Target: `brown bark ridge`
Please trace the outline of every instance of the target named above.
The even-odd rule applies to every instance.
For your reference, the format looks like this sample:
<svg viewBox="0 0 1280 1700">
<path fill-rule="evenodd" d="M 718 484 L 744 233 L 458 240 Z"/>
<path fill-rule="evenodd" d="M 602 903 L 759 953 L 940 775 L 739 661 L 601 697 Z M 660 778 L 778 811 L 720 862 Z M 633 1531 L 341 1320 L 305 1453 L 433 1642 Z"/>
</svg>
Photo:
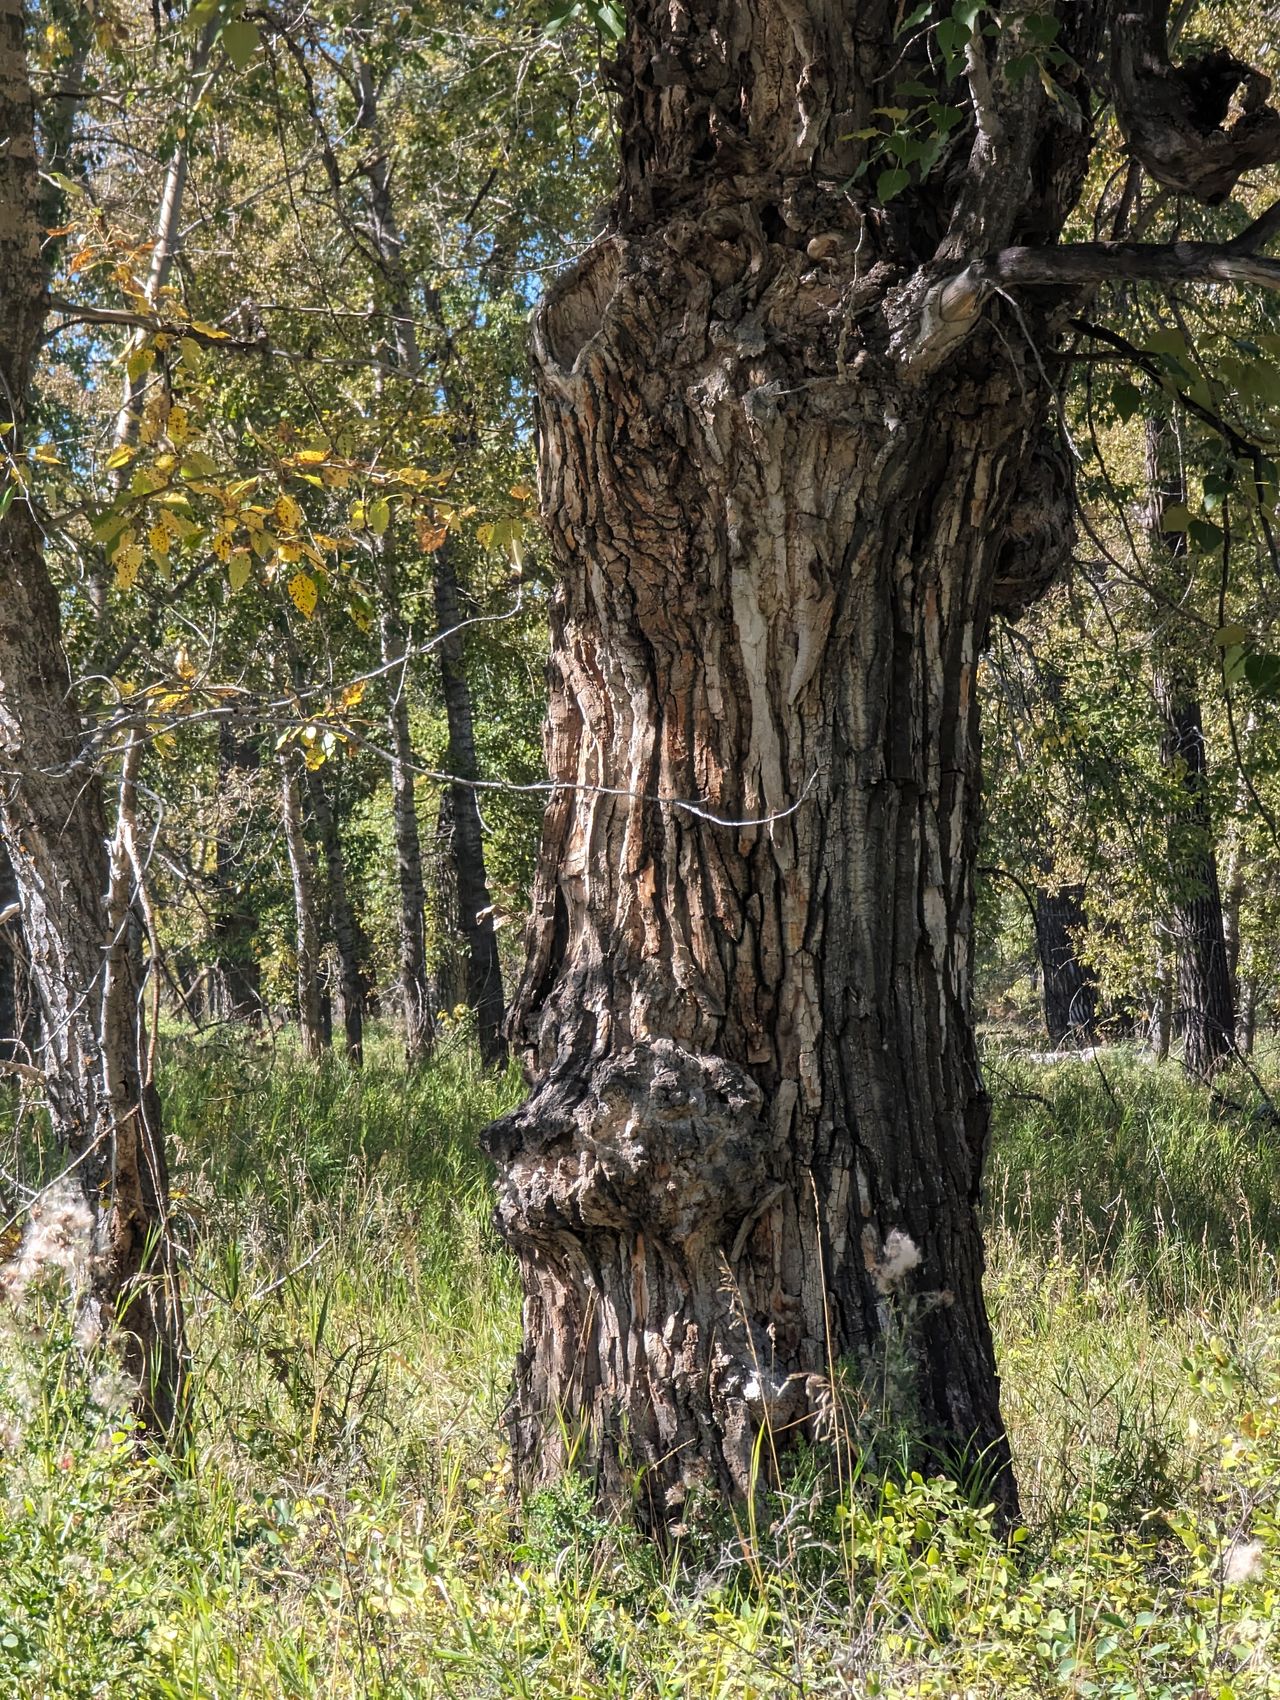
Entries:
<svg viewBox="0 0 1280 1700">
<path fill-rule="evenodd" d="M 503 1026 L 505 1011 L 500 961 L 484 858 L 483 828 L 474 781 L 479 777 L 470 686 L 466 671 L 458 581 L 452 553 L 447 542 L 433 557 L 439 659 L 449 735 L 448 766 L 456 781 L 451 785 L 451 840 L 459 917 L 468 953 L 466 1002 L 475 1015 L 482 1062 L 488 1067 L 502 1066 L 508 1056 Z"/>
<path fill-rule="evenodd" d="M 1156 643 L 1154 661 L 1154 691 L 1161 718 L 1161 754 L 1164 765 L 1179 782 L 1184 799 L 1169 821 L 1169 853 L 1172 899 L 1168 932 L 1177 956 L 1174 1020 L 1183 1035 L 1183 1070 L 1194 1079 L 1208 1079 L 1235 1047 L 1234 998 L 1218 869 L 1201 707 L 1194 676 L 1186 660 L 1166 643 Z M 1147 472 L 1150 495 L 1148 527 L 1154 556 L 1173 564 L 1186 561 L 1185 533 L 1162 529 L 1167 510 L 1186 503 L 1186 490 L 1175 427 L 1169 419 L 1152 417 L 1147 424 Z"/>
<path fill-rule="evenodd" d="M 511 1422 L 517 1478 L 527 1489 L 576 1462 L 594 1471 L 602 1492 L 662 1528 L 703 1489 L 748 1494 L 758 1465 L 757 1437 L 821 1433 L 837 1402 L 861 1443 L 872 1385 L 898 1388 L 897 1411 L 934 1457 L 978 1459 L 1007 1509 L 1015 1499 L 983 1294 L 978 1204 L 988 1120 L 969 1014 L 979 771 L 975 671 L 993 602 L 1024 600 L 1029 579 L 999 580 L 1007 527 L 1025 526 L 1024 490 L 1050 484 L 1036 458 L 1053 411 L 1029 336 L 1051 347 L 1055 329 L 1037 298 L 997 328 L 989 314 L 941 337 L 930 315 L 939 268 L 1015 240 L 1053 238 L 1077 189 L 1083 140 L 1028 78 L 1001 117 L 957 132 L 935 185 L 884 208 L 845 188 L 888 75 L 934 75 L 896 38 L 888 5 L 719 0 L 689 11 L 636 0 L 620 56 L 622 176 L 608 229 L 534 318 L 541 494 L 558 572 L 547 745 L 552 779 L 524 973 L 510 1026 L 533 1080 L 528 1102 L 491 1128 L 500 1224 L 521 1265 L 526 1309 Z"/>
<path fill-rule="evenodd" d="M 40 523 L 28 498 L 18 491 L 0 522 L 0 818 L 18 886 L 24 932 L 44 1022 L 39 1062 L 52 1122 L 92 1218 L 89 1307 L 103 1327 L 119 1334 L 129 1368 L 138 1376 L 143 1413 L 154 1427 L 168 1429 L 178 1408 L 183 1370 L 182 1321 L 169 1223 L 165 1155 L 140 1018 L 136 965 L 127 943 L 129 906 L 136 884 L 124 819 L 110 843 L 101 775 L 81 759 L 83 729 L 71 689 L 56 594 L 43 560 Z M 26 64 L 22 0 L 0 0 L 0 233 L 0 380 L 15 421 L 6 449 L 20 463 L 30 373 L 45 314 L 32 99 Z M 121 801 L 129 799 L 131 782 L 127 773 Z"/>
</svg>

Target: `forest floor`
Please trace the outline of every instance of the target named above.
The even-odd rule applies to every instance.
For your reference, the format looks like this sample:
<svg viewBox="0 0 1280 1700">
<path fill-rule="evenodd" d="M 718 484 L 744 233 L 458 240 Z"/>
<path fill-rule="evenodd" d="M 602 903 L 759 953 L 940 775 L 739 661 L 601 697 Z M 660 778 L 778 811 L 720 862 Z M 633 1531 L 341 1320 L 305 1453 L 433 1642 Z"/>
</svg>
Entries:
<svg viewBox="0 0 1280 1700">
<path fill-rule="evenodd" d="M 665 1560 L 566 1486 L 513 1521 L 498 1422 L 518 1330 L 517 1286 L 489 1225 L 488 1177 L 474 1135 L 519 1087 L 483 1079 L 460 1042 L 408 1086 L 383 1040 L 360 1078 L 338 1063 L 314 1072 L 283 1051 L 187 1041 L 171 1047 L 165 1085 L 178 1201 L 191 1226 L 187 1292 L 199 1403 L 188 1456 L 167 1463 L 133 1445 L 113 1376 L 86 1377 L 64 1311 L 53 1299 L 4 1313 L 0 1343 L 0 1693 L 30 1700 L 283 1700 L 497 1696 L 536 1700 L 745 1700 L 775 1695 L 1248 1697 L 1280 1694 L 1280 1171 L 1280 1135 L 1246 1082 L 1229 1086 L 1226 1103 L 1119 1052 L 1091 1061 L 1033 1067 L 988 1043 L 997 1128 L 989 1181 L 989 1286 L 1026 1521 L 1008 1536 L 954 1484 L 895 1469 L 889 1452 L 844 1482 L 811 1459 L 748 1526 L 697 1533 Z"/>
</svg>

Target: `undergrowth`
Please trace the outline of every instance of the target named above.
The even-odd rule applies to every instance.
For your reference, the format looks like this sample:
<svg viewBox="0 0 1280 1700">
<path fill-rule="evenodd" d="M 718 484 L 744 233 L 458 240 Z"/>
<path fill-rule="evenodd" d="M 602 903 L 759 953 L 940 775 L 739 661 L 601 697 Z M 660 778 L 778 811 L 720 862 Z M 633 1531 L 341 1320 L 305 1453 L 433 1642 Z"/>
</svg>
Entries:
<svg viewBox="0 0 1280 1700">
<path fill-rule="evenodd" d="M 407 1083 L 386 1040 L 359 1077 L 337 1061 L 314 1071 L 284 1049 L 175 1042 L 165 1071 L 166 1111 L 185 1235 L 196 1410 L 189 1451 L 168 1461 L 135 1445 L 119 1379 L 87 1369 L 58 1293 L 37 1294 L 0 1320 L 0 1693 L 61 1700 L 354 1700 L 504 1696 L 541 1700 L 757 1700 L 780 1695 L 1231 1697 L 1280 1695 L 1280 1300 L 1273 1261 L 1280 1234 L 1280 1138 L 1247 1082 L 1208 1095 L 1120 1054 L 1047 1068 L 989 1055 L 996 1128 L 988 1182 L 988 1282 L 1025 1521 L 1010 1533 L 952 1483 L 886 1464 L 835 1491 L 819 1456 L 798 1458 L 788 1484 L 749 1523 L 697 1535 L 666 1557 L 597 1513 L 574 1481 L 512 1515 L 499 1420 L 520 1320 L 517 1285 L 494 1234 L 477 1130 L 518 1096 L 515 1079 L 486 1080 L 459 1048 Z"/>
</svg>

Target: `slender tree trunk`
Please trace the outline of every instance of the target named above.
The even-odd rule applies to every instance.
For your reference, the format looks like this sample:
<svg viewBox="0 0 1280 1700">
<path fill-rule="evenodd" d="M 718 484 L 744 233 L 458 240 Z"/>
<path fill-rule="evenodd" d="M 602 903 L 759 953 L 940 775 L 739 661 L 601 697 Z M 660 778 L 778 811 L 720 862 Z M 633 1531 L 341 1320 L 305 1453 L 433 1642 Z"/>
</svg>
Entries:
<svg viewBox="0 0 1280 1700">
<path fill-rule="evenodd" d="M 217 902 L 213 928 L 217 953 L 215 968 L 220 1014 L 227 1019 L 260 1023 L 262 1010 L 260 965 L 255 954 L 257 923 L 253 902 L 244 885 L 242 860 L 234 833 L 244 800 L 244 778 L 260 770 L 261 756 L 257 739 L 239 736 L 235 728 L 224 720 L 219 726 L 218 768 L 220 795 L 232 818 L 219 826 L 215 849 L 215 871 Z"/>
<path fill-rule="evenodd" d="M 278 754 L 281 789 L 282 822 L 292 882 L 297 930 L 296 952 L 300 1041 L 305 1056 L 316 1061 L 322 1056 L 325 1044 L 322 1024 L 320 975 L 320 945 L 315 902 L 314 875 L 305 834 L 297 754 L 287 747 Z"/>
<path fill-rule="evenodd" d="M 1097 1041 L 1097 988 L 1093 973 L 1080 961 L 1076 941 L 1087 925 L 1083 902 L 1083 887 L 1077 884 L 1055 887 L 1036 887 L 1035 918 L 1037 949 L 1041 966 L 1046 1027 L 1051 1041 L 1056 1047 L 1069 1038 L 1087 1047 Z"/>
<path fill-rule="evenodd" d="M 20 935 L 20 904 L 17 882 L 7 848 L 0 840 L 0 1059 L 6 1061 L 23 1060 L 20 1035 L 21 1021 L 19 1012 L 20 952 L 17 941 Z"/>
<path fill-rule="evenodd" d="M 1246 1025 L 1244 1009 L 1246 999 L 1245 980 L 1240 968 L 1242 952 L 1241 924 L 1248 883 L 1244 825 L 1248 818 L 1251 799 L 1245 773 L 1237 774 L 1235 801 L 1231 821 L 1230 846 L 1223 895 L 1224 906 L 1223 931 L 1233 1003 L 1236 1013 L 1236 1037 L 1239 1048 L 1247 1056 L 1252 1045 L 1251 1021 Z M 1245 729 L 1245 740 L 1251 741 L 1256 725 L 1256 716 L 1251 711 Z M 1248 1027 L 1249 1045 L 1244 1043 Z"/>
<path fill-rule="evenodd" d="M 363 982 L 360 964 L 360 934 L 348 890 L 337 815 L 321 773 L 312 772 L 308 776 L 312 815 L 326 863 L 328 905 L 338 968 L 338 983 L 342 1005 L 345 1051 L 349 1061 L 359 1067 L 363 1061 Z"/>
<path fill-rule="evenodd" d="M 1170 823 L 1170 871 L 1173 889 L 1172 927 L 1177 949 L 1176 1017 L 1184 1038 L 1183 1067 L 1191 1078 L 1207 1080 L 1235 1045 L 1235 1014 L 1212 815 L 1209 801 L 1206 752 L 1200 701 L 1188 663 L 1165 648 L 1155 661 L 1154 690 L 1162 721 L 1161 754 L 1166 767 L 1179 781 L 1184 799 Z M 1150 419 L 1147 428 L 1147 469 L 1151 497 L 1149 526 L 1154 554 L 1175 563 L 1185 557 L 1185 534 L 1163 530 L 1164 516 L 1173 505 L 1185 505 L 1186 491 L 1174 425 L 1167 419 Z"/>
<path fill-rule="evenodd" d="M 1248 968 L 1241 978 L 1237 1030 L 1237 1042 L 1242 1055 L 1252 1056 L 1255 1042 L 1258 982 L 1256 974 L 1252 970 L 1252 952 L 1250 952 Z"/>
<path fill-rule="evenodd" d="M 433 871 L 433 907 L 436 920 L 437 948 L 434 954 L 433 974 L 437 1009 L 451 1011 L 468 1003 L 468 955 L 462 943 L 463 930 L 456 874 L 456 856 L 452 840 L 454 816 L 453 787 L 445 787 L 441 794 L 437 820 L 436 852 Z"/>
<path fill-rule="evenodd" d="M 1157 959 L 1155 994 L 1151 1023 L 1151 1047 L 1156 1063 L 1163 1063 L 1168 1060 L 1172 1041 L 1174 1021 L 1174 986 L 1176 970 L 1176 959 L 1167 946 L 1161 948 Z"/>
<path fill-rule="evenodd" d="M 476 793 L 471 786 L 455 785 L 452 843 L 461 918 L 469 956 L 467 1000 L 476 1015 L 482 1060 L 491 1067 L 506 1059 L 503 989 L 484 860 L 483 835 Z M 364 166 L 370 192 L 370 236 L 380 261 L 397 363 L 408 376 L 420 371 L 421 356 L 414 325 L 414 314 L 403 263 L 403 243 L 391 190 L 391 168 L 379 122 L 377 91 L 369 66 L 358 67 L 359 104 L 355 122 L 372 147 Z M 451 772 L 463 779 L 478 779 L 472 702 L 461 631 L 456 569 L 447 543 L 434 557 L 436 613 L 442 637 L 439 648 L 449 739 Z M 394 578 L 383 586 L 384 622 L 394 634 L 390 649 L 384 638 L 384 662 L 402 656 Z M 393 726 L 392 741 L 397 763 L 407 759 L 407 710 L 404 737 Z M 425 926 L 416 935 L 424 942 L 420 982 L 425 993 Z M 421 891 L 421 850 L 417 856 L 417 888 Z M 425 904 L 418 913 L 425 923 Z"/>
<path fill-rule="evenodd" d="M 120 1334 L 128 1366 L 138 1376 L 143 1413 L 153 1426 L 168 1429 L 177 1411 L 183 1368 L 182 1323 L 168 1219 L 167 1174 L 156 1099 L 145 1062 L 136 977 L 125 938 L 133 878 L 123 817 L 110 854 L 101 774 L 82 757 L 82 732 L 62 640 L 58 599 L 43 561 L 40 523 L 27 498 L 17 496 L 0 522 L 0 816 L 17 881 L 24 930 L 44 1019 L 39 1059 L 53 1128 L 62 1142 L 91 1221 L 89 1308 L 104 1327 Z M 32 101 L 25 56 L 23 8 L 19 0 L 0 2 L 0 245 L 0 380 L 15 422 L 7 448 L 20 461 L 29 376 L 45 312 Z M 121 801 L 129 802 L 131 780 L 127 774 Z"/>
<path fill-rule="evenodd" d="M 452 844 L 460 918 L 468 953 L 467 1003 L 476 1016 L 482 1062 L 487 1066 L 500 1066 L 507 1057 L 503 1028 L 504 1002 L 500 962 L 484 859 L 483 832 L 477 792 L 472 784 L 452 784 Z M 437 643 L 449 734 L 448 769 L 461 781 L 479 779 L 471 697 L 466 672 L 458 584 L 452 552 L 447 541 L 434 555 L 435 605 L 440 635 Z"/>
<path fill-rule="evenodd" d="M 182 214 L 188 174 L 189 153 L 185 125 L 177 124 L 174 149 L 167 168 L 157 216 L 145 293 L 148 304 L 156 304 L 167 284 L 180 246 Z M 149 381 L 145 372 L 129 372 L 126 355 L 126 373 L 113 433 L 113 449 L 136 443 L 142 419 L 144 399 Z M 105 558 L 99 557 L 89 585 L 89 596 L 95 619 L 95 635 L 99 646 L 108 642 L 111 628 L 109 590 L 111 573 Z M 210 53 L 220 28 L 218 19 L 207 22 L 199 32 L 191 55 L 190 78 L 193 85 L 201 83 L 207 72 Z M 125 489 L 131 476 L 126 463 L 110 474 L 113 487 L 118 491 Z M 140 330 L 134 334 L 128 354 L 144 348 L 148 332 Z"/>
<path fill-rule="evenodd" d="M 411 1069 L 423 1063 L 429 1055 L 435 1038 L 428 983 L 425 938 L 425 899 L 421 843 L 415 793 L 413 754 L 409 720 L 407 646 L 399 615 L 397 576 L 389 547 L 381 551 L 379 625 L 388 696 L 388 733 L 391 749 L 391 782 L 393 825 L 397 859 L 399 982 L 406 1060 Z"/>
</svg>

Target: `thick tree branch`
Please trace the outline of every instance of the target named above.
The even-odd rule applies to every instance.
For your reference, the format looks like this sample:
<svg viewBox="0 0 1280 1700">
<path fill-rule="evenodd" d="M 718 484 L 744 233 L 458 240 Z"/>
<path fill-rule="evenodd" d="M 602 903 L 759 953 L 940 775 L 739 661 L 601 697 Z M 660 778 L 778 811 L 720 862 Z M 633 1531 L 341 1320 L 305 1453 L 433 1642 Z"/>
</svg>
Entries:
<svg viewBox="0 0 1280 1700">
<path fill-rule="evenodd" d="M 1245 228 L 1228 246 L 1234 252 L 1256 252 L 1264 248 L 1280 234 L 1280 200 L 1277 200 Z"/>
<path fill-rule="evenodd" d="M 1280 292 L 1280 262 L 1233 245 L 1182 241 L 1168 244 L 1105 242 L 1040 247 L 1014 246 L 974 261 L 953 276 L 905 289 L 893 342 L 905 364 L 918 371 L 929 370 L 972 330 L 991 295 L 1025 288 L 1086 289 L 1117 281 L 1164 283 L 1221 283 L 1255 285 Z"/>
</svg>

